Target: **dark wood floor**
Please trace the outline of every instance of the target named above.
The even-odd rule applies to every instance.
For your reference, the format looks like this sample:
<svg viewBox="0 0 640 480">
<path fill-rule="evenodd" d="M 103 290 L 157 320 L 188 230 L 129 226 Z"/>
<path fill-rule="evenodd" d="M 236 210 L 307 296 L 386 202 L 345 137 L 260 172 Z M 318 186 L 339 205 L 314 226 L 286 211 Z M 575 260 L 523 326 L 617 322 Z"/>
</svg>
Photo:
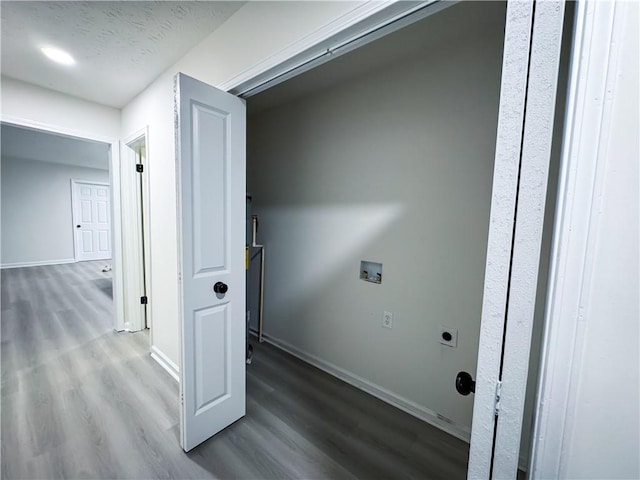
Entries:
<svg viewBox="0 0 640 480">
<path fill-rule="evenodd" d="M 240 478 L 244 479 L 329 478 L 465 478 L 468 445 L 270 346 L 254 342 L 254 359 L 247 372 L 247 416 L 187 454 L 178 447 L 178 384 L 149 357 L 148 333 L 113 333 L 110 273 L 101 273 L 102 262 L 88 262 L 76 264 L 1 270 L 2 309 L 1 478 Z"/>
</svg>

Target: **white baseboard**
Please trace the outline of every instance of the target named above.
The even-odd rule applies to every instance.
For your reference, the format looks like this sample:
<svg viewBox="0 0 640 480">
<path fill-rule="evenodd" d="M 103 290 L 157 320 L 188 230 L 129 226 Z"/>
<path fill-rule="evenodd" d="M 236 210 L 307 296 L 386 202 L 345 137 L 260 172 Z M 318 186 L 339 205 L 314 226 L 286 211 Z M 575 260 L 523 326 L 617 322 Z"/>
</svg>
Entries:
<svg viewBox="0 0 640 480">
<path fill-rule="evenodd" d="M 150 356 L 165 370 L 177 381 L 179 382 L 179 369 L 177 365 L 172 361 L 162 352 L 155 346 L 151 346 L 151 351 Z"/>
<path fill-rule="evenodd" d="M 0 265 L 0 269 L 20 268 L 24 267 L 41 266 L 53 265 L 64 264 L 75 263 L 75 259 L 63 259 L 61 260 L 51 260 L 28 262 L 8 263 Z"/>
<path fill-rule="evenodd" d="M 267 342 L 314 366 L 379 399 L 411 415 L 444 431 L 449 434 L 466 442 L 470 443 L 470 429 L 454 423 L 440 419 L 437 413 L 427 408 L 417 404 L 363 378 L 355 374 L 330 363 L 320 358 L 302 351 L 286 342 L 263 333 L 263 339 Z M 255 335 L 255 330 L 250 332 Z"/>
</svg>

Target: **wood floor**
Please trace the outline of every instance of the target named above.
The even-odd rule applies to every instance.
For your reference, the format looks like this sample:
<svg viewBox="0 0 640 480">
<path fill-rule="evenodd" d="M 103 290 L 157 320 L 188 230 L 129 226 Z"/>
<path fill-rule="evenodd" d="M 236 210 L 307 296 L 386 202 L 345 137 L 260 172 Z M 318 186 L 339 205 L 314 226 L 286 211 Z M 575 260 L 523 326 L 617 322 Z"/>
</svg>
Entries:
<svg viewBox="0 0 640 480">
<path fill-rule="evenodd" d="M 247 367 L 247 416 L 186 455 L 179 447 L 178 384 L 150 358 L 148 333 L 113 333 L 110 273 L 101 273 L 102 262 L 86 262 L 77 264 L 11 269 L 1 271 L 2 310 L 1 327 L 2 378 L 1 397 L 1 478 L 203 478 L 240 479 L 465 478 L 468 445 L 268 345 L 254 342 L 253 364 Z"/>
</svg>

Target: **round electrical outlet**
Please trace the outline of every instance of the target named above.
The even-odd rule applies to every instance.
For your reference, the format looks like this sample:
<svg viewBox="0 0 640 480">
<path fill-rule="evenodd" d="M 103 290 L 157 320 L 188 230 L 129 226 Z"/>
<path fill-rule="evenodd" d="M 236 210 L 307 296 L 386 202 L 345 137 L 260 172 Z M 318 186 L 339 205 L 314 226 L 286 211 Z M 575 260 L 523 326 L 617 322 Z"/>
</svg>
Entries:
<svg viewBox="0 0 640 480">
<path fill-rule="evenodd" d="M 450 332 L 445 332 L 447 331 L 443 332 L 442 331 L 442 336 L 443 340 L 447 341 L 448 342 L 452 340 L 452 336 Z"/>
</svg>

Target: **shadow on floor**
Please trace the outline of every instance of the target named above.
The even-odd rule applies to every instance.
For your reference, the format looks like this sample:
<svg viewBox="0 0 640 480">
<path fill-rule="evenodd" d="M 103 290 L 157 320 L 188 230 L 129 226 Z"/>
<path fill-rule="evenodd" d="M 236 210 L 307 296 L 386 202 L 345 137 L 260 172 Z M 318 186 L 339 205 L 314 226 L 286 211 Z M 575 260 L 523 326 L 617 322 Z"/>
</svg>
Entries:
<svg viewBox="0 0 640 480">
<path fill-rule="evenodd" d="M 93 283 L 99 290 L 110 298 L 113 298 L 113 292 L 112 279 L 108 278 L 101 278 L 92 280 Z"/>
</svg>

